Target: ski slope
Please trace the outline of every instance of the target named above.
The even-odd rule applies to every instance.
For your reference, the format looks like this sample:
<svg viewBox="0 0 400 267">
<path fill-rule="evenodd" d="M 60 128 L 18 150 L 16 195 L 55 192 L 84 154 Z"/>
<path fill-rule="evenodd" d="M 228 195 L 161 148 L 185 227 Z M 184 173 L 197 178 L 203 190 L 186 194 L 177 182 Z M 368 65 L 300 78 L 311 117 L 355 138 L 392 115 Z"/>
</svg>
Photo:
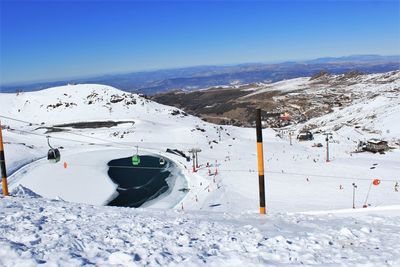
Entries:
<svg viewBox="0 0 400 267">
<path fill-rule="evenodd" d="M 14 192 L 20 196 L 0 199 L 0 215 L 3 222 L 0 226 L 0 265 L 9 266 L 81 266 L 85 265 L 108 266 L 287 266 L 399 266 L 400 262 L 400 205 L 393 209 L 389 217 L 377 208 L 369 214 L 367 209 L 350 217 L 337 211 L 335 215 L 271 214 L 265 217 L 254 214 L 235 214 L 200 212 L 184 212 L 168 210 L 121 208 L 81 205 L 55 200 L 50 200 L 32 197 L 28 190 L 20 187 Z"/>
<path fill-rule="evenodd" d="M 24 123 L 3 118 L 3 123 L 14 129 L 4 131 L 7 166 L 12 173 L 21 166 L 45 156 L 48 149 L 46 135 L 52 136 L 51 141 L 53 146 L 62 146 L 62 163 L 53 164 L 40 160 L 26 166 L 10 177 L 11 190 L 21 184 L 48 198 L 59 198 L 69 201 L 99 205 L 104 205 L 114 196 L 116 185 L 111 182 L 107 175 L 106 163 L 115 158 L 134 154 L 138 144 L 141 154 L 162 154 L 178 164 L 183 172 L 172 192 L 187 187 L 191 190 L 184 196 L 177 194 L 171 207 L 198 210 L 241 212 L 258 210 L 258 183 L 255 144 L 255 133 L 254 129 L 215 125 L 186 114 L 171 115 L 177 108 L 161 105 L 134 94 L 129 94 L 108 86 L 96 85 L 68 85 L 30 93 L 14 94 L 2 94 L 0 100 L 5 112 L 0 115 L 35 123 L 30 126 Z M 395 162 L 400 162 L 399 150 L 395 149 L 383 155 L 351 153 L 360 139 L 380 136 L 376 133 L 364 132 L 346 125 L 334 132 L 334 143 L 330 144 L 331 162 L 325 163 L 325 148 L 312 147 L 313 142 L 294 142 L 291 147 L 287 136 L 282 139 L 275 136 L 276 132 L 271 129 L 264 129 L 264 141 L 267 203 L 269 211 L 282 212 L 299 212 L 303 211 L 348 208 L 352 206 L 352 182 L 358 185 L 356 204 L 360 208 L 364 203 L 371 180 L 379 177 L 382 182 L 379 187 L 372 187 L 367 205 L 380 206 L 400 203 L 400 194 L 393 189 L 395 181 L 399 179 L 399 168 Z M 382 95 L 374 100 L 385 99 L 379 102 L 385 107 L 377 110 L 376 119 L 370 127 L 385 124 L 381 136 L 388 139 L 393 146 L 398 132 L 398 99 L 383 91 Z M 372 105 L 360 101 L 353 106 L 308 122 L 319 125 L 322 130 L 337 125 L 348 118 L 354 121 L 356 116 L 368 116 L 366 112 L 354 112 L 361 107 L 368 110 Z M 73 129 L 69 131 L 47 133 L 41 126 L 50 126 L 66 123 L 102 120 L 125 122 L 112 127 Z M 178 149 L 186 152 L 195 146 L 203 150 L 199 155 L 201 167 L 195 174 L 191 172 L 191 162 L 186 162 L 184 158 L 165 152 L 167 148 Z M 324 136 L 316 134 L 316 142 L 324 143 Z M 68 163 L 68 169 L 63 169 L 63 161 Z M 300 130 L 303 126 L 298 124 L 294 130 Z M 208 161 L 212 168 L 204 167 Z M 215 177 L 208 174 L 215 174 L 216 168 L 218 173 Z"/>
<path fill-rule="evenodd" d="M 297 132 L 308 126 L 316 132 L 314 141 L 290 143 L 287 134 L 280 138 L 274 129 L 263 129 L 267 212 L 266 216 L 256 215 L 259 208 L 255 129 L 216 125 L 205 122 L 178 109 L 153 102 L 135 94 L 130 94 L 108 86 L 91 84 L 62 86 L 35 92 L 15 94 L 0 94 L 1 120 L 6 127 L 3 132 L 10 188 L 14 196 L 0 199 L 0 219 L 4 222 L 0 227 L 1 256 L 0 265 L 35 265 L 43 263 L 63 266 L 93 264 L 98 265 L 122 264 L 128 266 L 172 266 L 182 264 L 186 266 L 228 266 L 302 265 L 399 265 L 399 247 L 398 243 L 400 193 L 394 190 L 395 181 L 400 181 L 399 124 L 399 78 L 380 88 L 357 88 L 365 91 L 365 98 L 359 99 L 349 107 L 337 108 L 334 112 L 285 129 Z M 139 209 L 104 207 L 116 194 L 116 186 L 107 175 L 107 162 L 113 159 L 130 156 L 136 153 L 136 145 L 140 155 L 162 155 L 177 164 L 169 190 Z M 353 153 L 359 140 L 367 140 L 372 137 L 385 138 L 393 148 L 384 154 Z M 200 148 L 199 158 L 200 168 L 193 174 L 192 164 L 180 156 L 166 152 L 167 148 L 180 150 L 186 153 L 192 148 Z M 58 164 L 49 163 L 45 158 L 48 148 L 46 135 L 54 147 L 61 147 L 62 160 Z M 92 123 L 112 121 L 117 124 L 109 127 L 61 126 L 67 123 Z M 325 130 L 333 133 L 333 138 L 330 144 L 330 163 L 325 160 Z M 373 179 L 381 179 L 380 185 L 372 187 L 366 202 L 366 196 Z M 351 209 L 353 196 L 352 183 L 356 183 L 355 212 Z M 60 125 L 57 131 L 49 131 L 54 125 Z M 26 197 L 34 194 L 30 190 L 43 197 Z M 324 147 L 312 147 L 320 141 Z M 371 99 L 371 93 L 378 94 Z M 368 208 L 361 208 L 366 203 Z"/>
</svg>

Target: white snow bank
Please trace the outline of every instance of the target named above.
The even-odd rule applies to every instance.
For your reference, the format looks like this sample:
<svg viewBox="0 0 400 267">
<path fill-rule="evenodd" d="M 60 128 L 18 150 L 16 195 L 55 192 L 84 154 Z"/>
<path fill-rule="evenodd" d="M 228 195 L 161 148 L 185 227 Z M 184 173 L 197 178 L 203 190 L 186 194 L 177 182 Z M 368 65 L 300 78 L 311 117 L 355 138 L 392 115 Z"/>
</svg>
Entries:
<svg viewBox="0 0 400 267">
<path fill-rule="evenodd" d="M 264 216 L 253 214 L 232 215 L 220 213 L 182 213 L 174 211 L 148 210 L 111 207 L 99 207 L 40 199 L 8 197 L 0 199 L 0 266 L 35 266 L 39 264 L 54 266 L 78 266 L 87 265 L 108 266 L 114 264 L 125 266 L 296 266 L 304 265 L 331 266 L 400 266 L 400 216 L 382 216 L 372 215 L 357 217 L 314 216 L 306 215 L 271 214 Z"/>
<path fill-rule="evenodd" d="M 18 185 L 17 187 L 12 190 L 11 195 L 17 197 L 25 197 L 36 198 L 40 198 L 43 197 L 39 195 L 34 192 L 28 188 L 25 187 L 21 185 Z"/>
</svg>

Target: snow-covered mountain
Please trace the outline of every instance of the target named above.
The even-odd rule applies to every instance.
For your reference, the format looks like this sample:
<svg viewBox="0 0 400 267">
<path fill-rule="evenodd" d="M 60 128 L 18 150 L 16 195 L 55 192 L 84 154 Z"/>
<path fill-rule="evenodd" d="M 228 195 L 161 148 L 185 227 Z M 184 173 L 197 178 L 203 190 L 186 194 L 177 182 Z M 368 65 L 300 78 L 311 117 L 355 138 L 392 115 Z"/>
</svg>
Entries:
<svg viewBox="0 0 400 267">
<path fill-rule="evenodd" d="M 399 87 L 397 79 L 391 86 L 378 91 L 362 84 L 351 85 L 360 97 L 351 105 L 336 108 L 333 112 L 293 126 L 277 136 L 277 131 L 269 128 L 263 130 L 267 204 L 268 216 L 258 217 L 258 183 L 255 136 L 255 129 L 215 125 L 201 120 L 176 108 L 159 104 L 135 94 L 130 94 L 108 86 L 90 84 L 61 86 L 37 92 L 14 94 L 0 94 L 1 116 L 10 187 L 15 193 L 26 187 L 45 198 L 29 198 L 17 196 L 1 199 L 1 218 L 4 223 L 0 228 L 1 253 L 12 255 L 10 259 L 2 258 L 0 264 L 9 265 L 46 263 L 63 265 L 108 264 L 143 265 L 234 265 L 318 264 L 398 264 L 399 251 L 395 241 L 399 232 L 400 193 L 394 190 L 396 181 L 400 182 L 399 123 Z M 175 163 L 174 176 L 167 191 L 138 210 L 112 207 L 100 207 L 115 197 L 117 185 L 112 182 L 107 173 L 107 162 L 116 158 L 132 156 L 136 151 L 138 145 L 140 155 L 161 155 Z M 366 140 L 373 137 L 385 138 L 393 149 L 383 154 L 353 153 L 359 140 Z M 200 168 L 193 174 L 192 165 L 184 157 L 166 152 L 167 148 L 180 150 L 187 154 L 190 148 L 200 148 L 199 158 Z M 288 130 L 299 131 L 306 127 L 315 131 L 315 141 L 289 143 Z M 362 216 L 352 212 L 333 211 L 352 207 L 353 190 L 352 183 L 357 183 L 355 207 L 362 208 L 373 179 L 380 179 L 381 183 L 371 188 L 367 201 L 369 208 L 361 210 Z M 52 146 L 61 147 L 62 161 L 56 164 L 50 163 L 45 158 L 48 148 L 46 135 Z M 330 163 L 325 162 L 325 150 L 324 131 L 331 131 L 333 135 L 330 145 Z M 313 143 L 323 143 L 324 147 L 314 147 Z M 310 212 L 316 215 L 305 215 L 300 212 Z M 373 91 L 377 96 L 371 98 Z"/>
<path fill-rule="evenodd" d="M 318 73 L 312 77 L 303 77 L 268 83 L 255 83 L 243 85 L 235 85 L 220 87 L 214 87 L 194 92 L 175 91 L 153 96 L 154 100 L 164 104 L 177 106 L 192 114 L 199 116 L 208 121 L 224 124 L 232 124 L 242 126 L 254 126 L 254 111 L 255 107 L 262 108 L 266 125 L 270 127 L 281 127 L 291 123 L 297 124 L 311 119 L 320 117 L 326 114 L 345 107 L 352 106 L 360 101 L 372 101 L 378 96 L 396 105 L 396 99 L 389 100 L 389 98 L 399 98 L 400 71 L 374 74 L 365 74 L 353 71 L 343 74 L 335 75 L 324 71 Z M 292 120 L 288 122 L 281 122 L 280 115 L 286 112 L 290 114 Z"/>
<path fill-rule="evenodd" d="M 298 77 L 310 76 L 321 70 L 326 70 L 336 74 L 340 74 L 356 70 L 366 73 L 380 73 L 400 69 L 400 56 L 360 55 L 349 56 L 332 58 L 320 58 L 312 60 L 302 61 L 289 61 L 278 63 L 267 64 L 261 63 L 248 63 L 236 65 L 215 66 L 211 65 L 166 69 L 128 73 L 112 74 L 90 77 L 72 78 L 55 81 L 45 81 L 30 83 L 18 84 L 0 85 L 0 92 L 33 91 L 61 85 L 68 83 L 88 83 L 103 84 L 111 86 L 127 91 L 144 93 L 150 95 L 178 89 L 189 90 L 196 90 L 207 87 L 232 84 L 242 84 L 266 81 L 269 80 L 274 82 Z"/>
</svg>

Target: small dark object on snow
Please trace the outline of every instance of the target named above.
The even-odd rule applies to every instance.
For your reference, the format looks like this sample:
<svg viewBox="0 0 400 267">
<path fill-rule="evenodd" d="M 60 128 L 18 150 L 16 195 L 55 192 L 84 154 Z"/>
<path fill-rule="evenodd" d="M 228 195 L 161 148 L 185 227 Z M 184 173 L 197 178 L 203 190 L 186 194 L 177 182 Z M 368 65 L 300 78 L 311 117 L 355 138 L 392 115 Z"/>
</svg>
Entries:
<svg viewBox="0 0 400 267">
<path fill-rule="evenodd" d="M 186 188 L 182 188 L 180 189 L 179 190 L 179 191 L 186 192 L 190 191 L 190 189 Z"/>
<path fill-rule="evenodd" d="M 297 137 L 298 140 L 301 141 L 309 141 L 314 139 L 313 134 L 309 131 L 302 131 L 302 133 L 301 131 Z"/>
<path fill-rule="evenodd" d="M 184 155 L 186 154 L 181 151 L 176 149 L 171 149 L 167 148 L 166 152 L 169 153 L 170 153 L 181 156 L 187 159 L 185 160 L 188 162 L 190 162 L 191 159 L 190 156 Z"/>
<path fill-rule="evenodd" d="M 324 146 L 320 143 L 315 143 L 314 142 L 313 147 L 322 147 Z"/>
</svg>

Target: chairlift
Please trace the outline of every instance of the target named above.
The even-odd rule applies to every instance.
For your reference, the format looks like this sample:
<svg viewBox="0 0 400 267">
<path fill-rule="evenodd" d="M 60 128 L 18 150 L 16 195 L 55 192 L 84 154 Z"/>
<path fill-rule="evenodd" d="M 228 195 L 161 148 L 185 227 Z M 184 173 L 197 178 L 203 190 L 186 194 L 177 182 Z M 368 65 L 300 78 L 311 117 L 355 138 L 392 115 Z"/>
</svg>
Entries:
<svg viewBox="0 0 400 267">
<path fill-rule="evenodd" d="M 48 151 L 47 159 L 51 162 L 56 163 L 60 161 L 61 157 L 59 149 L 55 148 L 53 148 L 50 144 L 49 137 L 47 137 L 47 141 L 48 145 L 50 148 Z"/>
<path fill-rule="evenodd" d="M 135 147 L 137 148 L 136 155 L 132 156 L 132 165 L 134 166 L 138 166 L 140 163 L 140 156 L 138 154 L 138 146 Z"/>
<path fill-rule="evenodd" d="M 162 156 L 159 160 L 160 165 L 164 165 L 165 164 L 165 160 Z"/>
</svg>

